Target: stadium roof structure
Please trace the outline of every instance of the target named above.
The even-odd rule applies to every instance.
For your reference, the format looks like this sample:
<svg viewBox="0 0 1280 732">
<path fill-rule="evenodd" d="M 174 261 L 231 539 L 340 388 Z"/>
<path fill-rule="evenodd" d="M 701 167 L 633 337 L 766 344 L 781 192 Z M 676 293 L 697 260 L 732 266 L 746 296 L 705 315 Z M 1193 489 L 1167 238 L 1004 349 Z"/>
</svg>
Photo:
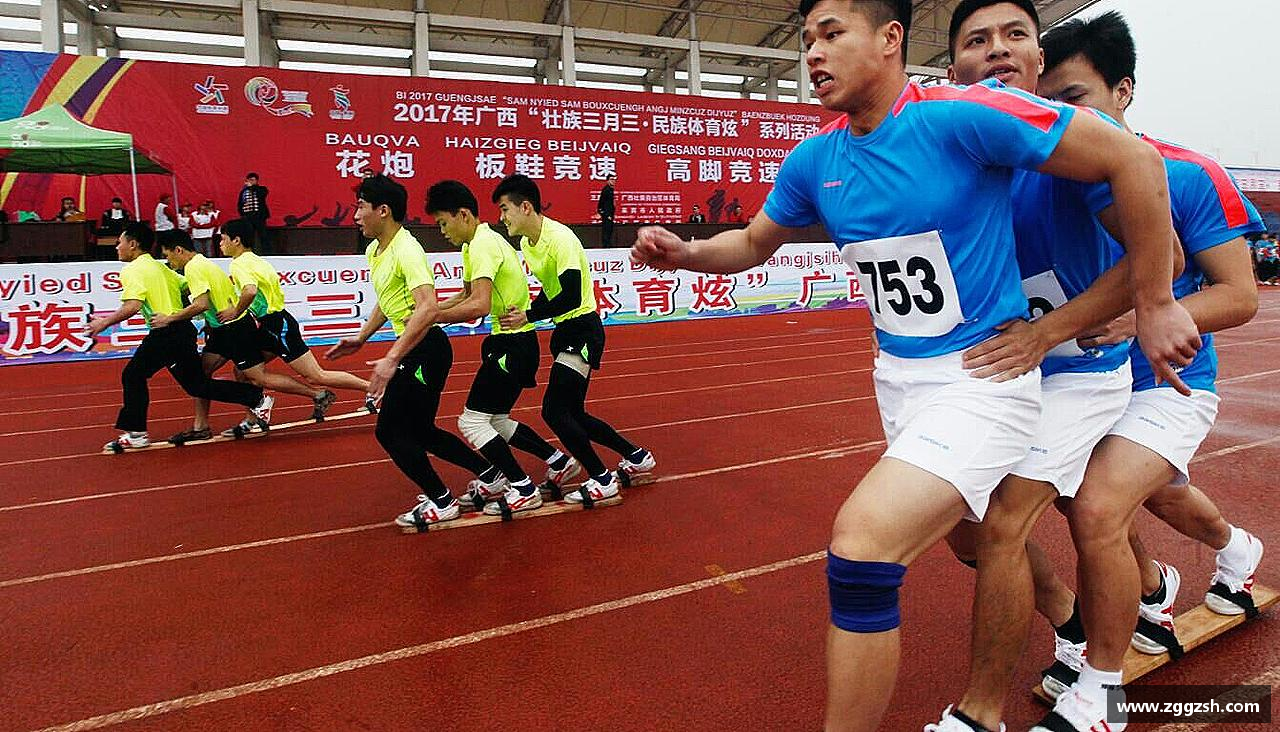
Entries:
<svg viewBox="0 0 1280 732">
<path fill-rule="evenodd" d="M 40 30 L 0 30 L 0 41 L 40 44 L 43 49 L 61 51 L 70 42 L 80 54 L 180 54 L 221 58 L 250 65 L 324 69 L 316 65 L 376 67 L 394 73 L 427 76 L 518 77 L 532 82 L 573 85 L 618 84 L 644 90 L 809 100 L 809 86 L 802 59 L 796 0 L 243 0 L 37 0 L 0 0 L 0 17 L 40 18 Z M 915 0 L 909 50 L 910 73 L 920 78 L 939 77 L 947 62 L 947 31 L 951 10 L 960 0 Z M 1046 28 L 1099 0 L 1034 0 Z M 65 35 L 54 14 L 76 24 L 76 33 Z M 182 40 L 167 38 L 153 31 L 180 32 Z"/>
</svg>

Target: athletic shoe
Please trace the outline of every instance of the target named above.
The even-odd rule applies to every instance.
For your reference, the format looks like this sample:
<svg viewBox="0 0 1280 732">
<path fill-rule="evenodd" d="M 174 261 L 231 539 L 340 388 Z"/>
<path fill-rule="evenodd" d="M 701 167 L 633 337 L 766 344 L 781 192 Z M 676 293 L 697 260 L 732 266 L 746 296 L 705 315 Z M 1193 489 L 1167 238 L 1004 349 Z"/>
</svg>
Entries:
<svg viewBox="0 0 1280 732">
<path fill-rule="evenodd" d="M 1173 606 L 1180 588 L 1180 573 L 1173 567 L 1162 562 L 1153 560 L 1162 576 L 1165 590 L 1164 600 L 1158 603 L 1148 604 L 1140 600 L 1138 626 L 1131 639 L 1131 645 L 1139 652 L 1150 655 L 1159 655 L 1169 651 L 1168 646 L 1157 637 L 1153 637 L 1146 628 L 1156 627 L 1165 629 L 1170 633 L 1175 633 L 1173 610 Z"/>
<path fill-rule="evenodd" d="M 625 458 L 619 462 L 619 470 L 631 475 L 637 475 L 651 472 L 656 466 L 656 460 L 650 451 L 641 449 L 642 457 L 638 462 L 634 462 L 629 458 Z"/>
<path fill-rule="evenodd" d="M 540 491 L 530 484 L 530 492 L 527 496 L 515 488 L 509 487 L 504 495 L 507 506 L 512 513 L 536 509 L 543 505 L 543 500 Z M 501 515 L 502 509 L 498 502 L 486 503 L 483 509 L 484 514 L 493 516 Z"/>
<path fill-rule="evenodd" d="M 549 466 L 546 475 L 546 480 L 557 484 L 562 485 L 582 472 L 581 466 L 577 460 L 569 456 L 564 467 L 558 471 Z"/>
<path fill-rule="evenodd" d="M 459 499 L 465 510 L 475 510 L 476 504 L 485 504 L 495 501 L 506 493 L 509 487 L 509 483 L 505 476 L 500 475 L 492 481 L 488 483 L 478 478 L 469 482 L 467 491 Z M 481 500 L 477 501 L 477 495 Z M 425 495 L 420 497 L 425 499 Z"/>
<path fill-rule="evenodd" d="M 395 524 L 402 528 L 414 528 L 422 524 L 431 524 L 457 519 L 460 514 L 459 502 L 450 496 L 450 501 L 445 507 L 438 507 L 433 500 L 427 499 L 423 500 L 411 510 L 398 516 L 395 520 Z"/>
<path fill-rule="evenodd" d="M 247 434 L 253 432 L 259 432 L 263 431 L 262 427 L 254 421 L 247 418 L 233 427 L 223 430 L 220 434 L 226 437 L 234 437 L 238 427 L 241 434 Z"/>
<path fill-rule="evenodd" d="M 1127 722 L 1114 722 L 1107 720 L 1105 706 L 1097 704 L 1082 695 L 1078 689 L 1072 689 L 1057 698 L 1054 709 L 1034 727 L 1030 732 L 1122 732 L 1127 726 Z"/>
<path fill-rule="evenodd" d="M 207 428 L 201 429 L 191 429 L 183 431 L 172 436 L 168 440 L 169 443 L 176 444 L 197 441 L 208 440 L 212 438 L 211 429 Z"/>
<path fill-rule="evenodd" d="M 590 479 L 584 482 L 579 490 L 572 491 L 564 495 L 564 501 L 571 503 L 579 503 L 583 502 L 581 491 L 585 490 L 593 501 L 600 501 L 618 495 L 619 491 L 618 485 L 619 481 L 610 474 L 608 483 L 602 484 L 595 479 Z"/>
<path fill-rule="evenodd" d="M 259 404 L 252 409 L 255 421 L 265 430 L 269 427 L 271 420 L 272 408 L 274 404 L 274 397 L 264 394 Z"/>
<path fill-rule="evenodd" d="M 336 401 L 336 394 L 328 390 L 324 390 L 321 395 L 313 398 L 313 419 L 317 421 L 322 421 L 328 411 Z"/>
<path fill-rule="evenodd" d="M 953 711 L 953 706 L 948 706 L 944 711 L 939 722 L 925 725 L 924 732 L 993 732 L 957 711 Z M 1001 722 L 995 732 L 1005 732 L 1006 726 Z"/>
<path fill-rule="evenodd" d="M 1086 654 L 1086 643 L 1074 643 L 1055 634 L 1055 659 L 1053 664 L 1042 673 L 1042 685 L 1045 691 L 1051 698 L 1056 699 L 1071 688 L 1078 679 Z"/>
<path fill-rule="evenodd" d="M 1264 550 L 1263 542 L 1248 532 L 1244 532 L 1247 540 L 1248 561 L 1246 565 L 1233 567 L 1224 562 L 1221 552 L 1217 556 L 1216 567 L 1211 586 L 1205 597 L 1205 604 L 1213 612 L 1224 615 L 1236 615 L 1245 614 L 1247 609 L 1253 606 L 1252 597 L 1256 571 L 1260 563 Z"/>
<path fill-rule="evenodd" d="M 139 432 L 126 432 L 122 433 L 114 440 L 105 444 L 103 449 L 113 449 L 115 446 L 123 449 L 136 449 L 149 447 L 151 443 L 147 431 Z"/>
</svg>

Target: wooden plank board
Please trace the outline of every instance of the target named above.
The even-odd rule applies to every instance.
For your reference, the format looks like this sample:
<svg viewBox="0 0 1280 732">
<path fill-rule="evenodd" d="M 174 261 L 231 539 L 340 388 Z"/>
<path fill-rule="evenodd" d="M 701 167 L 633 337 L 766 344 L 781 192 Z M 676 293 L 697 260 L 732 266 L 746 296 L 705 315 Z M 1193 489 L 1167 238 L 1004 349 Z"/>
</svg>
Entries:
<svg viewBox="0 0 1280 732">
<path fill-rule="evenodd" d="M 504 522 L 502 515 L 487 515 L 481 511 L 471 511 L 462 514 L 459 518 L 449 521 L 429 524 L 423 532 L 415 527 L 401 528 L 402 533 L 438 532 L 443 530 L 465 528 L 488 524 Z M 581 504 L 564 501 L 546 502 L 536 509 L 511 513 L 512 521 L 586 510 Z M 618 505 L 623 501 L 622 494 L 595 502 L 592 509 Z"/>
<path fill-rule="evenodd" d="M 291 422 L 271 425 L 268 431 L 256 431 L 247 433 L 242 437 L 226 436 L 216 433 L 209 439 L 187 442 L 182 445 L 176 445 L 166 440 L 154 442 L 146 448 L 137 448 L 125 450 L 126 453 L 135 453 L 179 447 L 191 447 L 239 440 L 261 438 L 279 432 L 310 425 L 348 420 L 372 415 L 367 409 L 361 408 L 352 412 L 326 416 L 323 420 L 319 421 L 309 418 Z M 107 455 L 118 454 L 108 448 L 104 448 L 102 452 Z"/>
<path fill-rule="evenodd" d="M 1219 615 L 1202 604 L 1174 618 L 1175 632 L 1187 653 L 1205 644 L 1229 630 L 1245 623 L 1248 617 L 1244 614 L 1232 616 Z M 1131 647 L 1126 650 L 1123 672 L 1124 683 L 1129 684 L 1170 662 L 1169 653 L 1154 655 L 1144 654 Z M 1280 602 L 1280 592 L 1261 585 L 1255 585 L 1253 592 L 1254 601 L 1259 613 L 1263 612 Z M 1042 684 L 1037 684 L 1033 690 L 1034 697 L 1051 707 L 1055 702 L 1044 689 Z"/>
</svg>

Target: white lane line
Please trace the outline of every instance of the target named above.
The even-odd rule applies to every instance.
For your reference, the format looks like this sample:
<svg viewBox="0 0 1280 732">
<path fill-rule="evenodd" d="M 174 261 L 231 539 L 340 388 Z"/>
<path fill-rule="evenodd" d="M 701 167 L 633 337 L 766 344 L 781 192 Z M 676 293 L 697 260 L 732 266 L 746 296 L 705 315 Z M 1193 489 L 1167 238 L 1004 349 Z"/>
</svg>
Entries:
<svg viewBox="0 0 1280 732">
<path fill-rule="evenodd" d="M 308 682 L 318 679 L 504 637 L 668 599 L 722 585 L 813 563 L 824 559 L 827 554 L 825 550 L 726 574 L 523 621 L 422 644 L 392 650 L 207 692 L 166 700 L 42 729 L 37 732 L 79 732 L 111 726 L 135 720 L 158 716 L 203 705 Z"/>
<path fill-rule="evenodd" d="M 0 589 L 72 577 L 81 576 L 239 551 L 361 532 L 392 527 L 392 522 L 375 523 L 289 536 L 277 537 L 256 541 L 114 563 L 0 581 Z M 657 477 L 655 483 L 682 481 L 709 475 L 740 471 L 763 466 L 814 458 L 823 459 L 843 456 L 876 449 L 883 446 L 882 439 L 859 443 L 841 448 L 828 448 L 698 471 L 683 474 Z"/>
</svg>

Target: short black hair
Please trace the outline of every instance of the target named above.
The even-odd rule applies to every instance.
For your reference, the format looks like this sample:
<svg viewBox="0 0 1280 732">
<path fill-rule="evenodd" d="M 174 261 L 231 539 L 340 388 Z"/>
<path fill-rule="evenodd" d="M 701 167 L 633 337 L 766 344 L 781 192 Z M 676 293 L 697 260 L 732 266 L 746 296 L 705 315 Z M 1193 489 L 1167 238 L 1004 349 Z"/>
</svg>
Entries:
<svg viewBox="0 0 1280 732">
<path fill-rule="evenodd" d="M 493 203 L 498 203 L 501 196 L 506 196 L 510 202 L 519 205 L 526 201 L 531 204 L 536 213 L 541 213 L 542 207 L 540 192 L 535 182 L 527 176 L 520 174 L 515 174 L 505 177 L 494 190 L 491 199 Z"/>
<path fill-rule="evenodd" d="M 256 179 L 260 177 L 259 176 L 258 173 L 254 172 L 248 172 L 245 177 L 248 178 L 252 178 Z"/>
<path fill-rule="evenodd" d="M 849 0 L 859 11 L 871 21 L 874 27 L 879 27 L 891 21 L 897 21 L 904 27 L 904 34 L 902 46 L 902 57 L 905 63 L 912 13 L 913 0 Z M 807 17 L 820 0 L 800 0 L 798 12 L 802 19 Z"/>
<path fill-rule="evenodd" d="M 65 203 L 69 201 L 73 203 L 74 203 L 74 198 L 70 196 L 66 196 L 61 199 L 61 203 Z"/>
<path fill-rule="evenodd" d="M 478 202 L 473 192 L 464 184 L 456 180 L 443 180 L 433 185 L 428 189 L 425 208 L 427 213 L 433 215 L 439 212 L 456 214 L 463 209 L 470 210 L 472 214 L 478 216 Z"/>
<path fill-rule="evenodd" d="M 385 205 L 390 209 L 393 220 L 399 223 L 405 220 L 407 209 L 408 194 L 404 186 L 392 179 L 382 174 L 373 176 L 362 179 L 357 189 L 357 196 L 374 207 Z"/>
<path fill-rule="evenodd" d="M 1136 49 L 1131 31 L 1123 15 L 1114 9 L 1089 20 L 1073 19 L 1052 28 L 1044 35 L 1041 44 L 1045 54 L 1045 73 L 1077 55 L 1082 55 L 1104 79 L 1109 88 L 1114 88 L 1126 77 L 1135 82 Z"/>
<path fill-rule="evenodd" d="M 123 203 L 123 200 L 119 197 L 113 197 L 111 200 L 112 203 L 118 202 Z"/>
<path fill-rule="evenodd" d="M 146 224 L 142 222 L 132 222 L 125 226 L 122 233 L 126 239 L 133 241 L 138 244 L 139 248 L 148 251 L 152 250 L 155 240 L 155 236 L 153 230 Z"/>
<path fill-rule="evenodd" d="M 962 0 L 953 11 L 949 26 L 948 47 L 953 61 L 955 57 L 955 49 L 961 25 L 979 10 L 996 5 L 1007 3 L 1015 5 L 1029 15 L 1033 22 L 1037 36 L 1041 28 L 1040 18 L 1032 0 Z"/>
<path fill-rule="evenodd" d="M 227 222 L 221 226 L 221 233 L 231 239 L 240 239 L 242 245 L 247 248 L 251 249 L 256 246 L 256 231 L 250 223 L 242 219 L 234 219 Z"/>
<path fill-rule="evenodd" d="M 180 247 L 189 251 L 196 252 L 192 240 L 188 232 L 180 229 L 173 229 L 159 232 L 156 238 L 157 242 L 162 250 L 171 250 Z"/>
</svg>

